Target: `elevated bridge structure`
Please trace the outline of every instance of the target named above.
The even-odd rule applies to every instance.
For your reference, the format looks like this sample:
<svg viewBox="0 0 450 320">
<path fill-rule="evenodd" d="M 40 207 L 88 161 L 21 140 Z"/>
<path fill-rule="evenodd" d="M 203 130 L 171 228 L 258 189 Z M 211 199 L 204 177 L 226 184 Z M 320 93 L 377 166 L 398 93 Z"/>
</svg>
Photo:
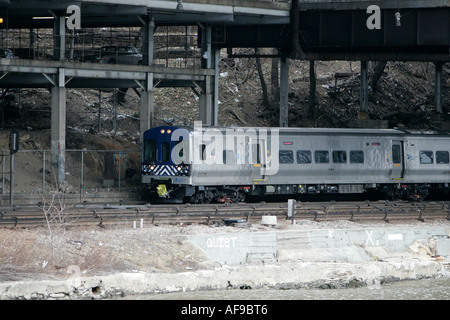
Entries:
<svg viewBox="0 0 450 320">
<path fill-rule="evenodd" d="M 218 125 L 218 68 L 220 50 L 226 48 L 230 57 L 239 56 L 232 49 L 239 48 L 255 48 L 254 53 L 244 57 L 263 56 L 259 48 L 277 48 L 277 54 L 268 56 L 280 58 L 280 126 L 288 126 L 288 89 L 289 59 L 318 60 L 350 60 L 361 61 L 361 111 L 367 109 L 367 61 L 433 61 L 436 65 L 436 112 L 442 112 L 441 97 L 441 72 L 443 63 L 450 61 L 450 0 L 385 0 L 381 1 L 323 0 L 303 0 L 281 1 L 256 0 L 61 0 L 0 0 L 0 47 L 8 47 L 10 30 L 48 28 L 53 30 L 51 55 L 49 59 L 12 59 L 0 58 L 0 88 L 35 87 L 49 88 L 52 96 L 52 122 L 51 126 L 52 162 L 58 169 L 58 181 L 64 182 L 66 88 L 134 88 L 140 92 L 140 129 L 142 133 L 152 126 L 154 114 L 154 88 L 165 86 L 176 87 L 193 87 L 200 95 L 199 117 L 205 125 Z M 69 52 L 72 44 L 80 34 L 76 21 L 82 29 L 95 28 L 140 27 L 142 40 L 141 50 L 143 58 L 139 65 L 90 63 L 77 61 Z M 198 30 L 196 47 L 200 48 L 198 67 L 177 68 L 155 64 L 155 30 L 162 26 L 196 26 Z"/>
</svg>

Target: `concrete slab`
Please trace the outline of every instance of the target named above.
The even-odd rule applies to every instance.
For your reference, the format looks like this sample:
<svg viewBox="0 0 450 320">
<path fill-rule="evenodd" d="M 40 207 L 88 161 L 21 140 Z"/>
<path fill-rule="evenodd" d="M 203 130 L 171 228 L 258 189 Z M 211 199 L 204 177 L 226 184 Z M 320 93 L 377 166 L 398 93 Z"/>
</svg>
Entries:
<svg viewBox="0 0 450 320">
<path fill-rule="evenodd" d="M 345 263 L 355 263 L 393 259 L 399 259 L 416 255 L 426 256 L 430 258 L 437 255 L 450 258 L 450 240 L 448 230 L 444 228 L 404 228 L 389 227 L 369 229 L 295 230 L 283 231 L 277 230 L 272 232 L 237 233 L 188 236 L 189 240 L 206 254 L 212 262 L 229 265 L 236 265 L 250 263 L 282 262 L 287 261 Z"/>
<path fill-rule="evenodd" d="M 276 232 L 263 232 L 261 233 L 241 233 L 219 234 L 213 234 L 189 236 L 189 240 L 200 248 L 213 262 L 217 262 L 221 264 L 234 265 L 256 262 L 270 262 L 275 261 L 277 254 L 277 236 Z"/>
</svg>

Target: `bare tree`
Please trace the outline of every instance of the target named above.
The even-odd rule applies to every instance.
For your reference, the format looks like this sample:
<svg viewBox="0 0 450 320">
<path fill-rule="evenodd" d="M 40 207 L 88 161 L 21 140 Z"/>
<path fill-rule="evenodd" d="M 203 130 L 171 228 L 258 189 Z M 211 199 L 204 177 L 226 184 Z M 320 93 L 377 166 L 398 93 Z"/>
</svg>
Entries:
<svg viewBox="0 0 450 320">
<path fill-rule="evenodd" d="M 261 64 L 260 58 L 257 55 L 256 60 L 256 66 L 261 84 L 261 86 L 263 97 L 263 105 L 266 107 L 270 107 L 270 104 L 268 94 L 267 86 L 264 76 Z"/>
<path fill-rule="evenodd" d="M 380 78 L 383 73 L 387 63 L 387 61 L 378 61 L 375 67 L 374 66 L 374 71 L 372 76 L 371 78 L 370 85 L 372 89 L 372 92 L 375 93 L 377 89 L 378 82 Z"/>
<path fill-rule="evenodd" d="M 279 100 L 280 91 L 279 82 L 279 58 L 277 57 L 271 59 L 271 94 L 274 101 Z M 277 54 L 277 49 L 273 48 L 273 54 Z"/>
<path fill-rule="evenodd" d="M 51 252 L 51 263 L 52 267 L 55 267 L 57 262 L 58 254 L 66 241 L 66 232 L 68 228 L 79 216 L 74 214 L 74 212 L 69 208 L 67 196 L 63 191 L 59 191 L 57 187 L 52 191 L 47 194 L 49 195 L 44 195 L 45 189 L 42 194 L 43 200 L 42 208 L 50 238 Z M 56 180 L 56 174 L 54 171 L 55 178 Z"/>
</svg>

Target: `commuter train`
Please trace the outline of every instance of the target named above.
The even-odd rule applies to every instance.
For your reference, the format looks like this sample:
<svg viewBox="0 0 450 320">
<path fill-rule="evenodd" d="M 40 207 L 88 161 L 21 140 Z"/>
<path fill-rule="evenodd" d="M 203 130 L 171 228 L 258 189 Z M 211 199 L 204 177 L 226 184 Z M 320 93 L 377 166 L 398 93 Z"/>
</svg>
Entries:
<svg viewBox="0 0 450 320">
<path fill-rule="evenodd" d="M 215 202 L 241 202 L 248 196 L 269 196 L 309 194 L 344 194 L 374 191 L 382 192 L 390 199 L 421 200 L 434 191 L 449 193 L 450 173 L 449 153 L 450 149 L 450 132 L 442 132 L 418 130 L 374 129 L 271 128 L 231 127 L 227 128 L 203 127 L 197 124 L 194 128 L 182 128 L 171 126 L 156 127 L 145 131 L 143 138 L 142 169 L 142 183 L 148 184 L 151 197 L 178 202 L 206 203 Z"/>
</svg>

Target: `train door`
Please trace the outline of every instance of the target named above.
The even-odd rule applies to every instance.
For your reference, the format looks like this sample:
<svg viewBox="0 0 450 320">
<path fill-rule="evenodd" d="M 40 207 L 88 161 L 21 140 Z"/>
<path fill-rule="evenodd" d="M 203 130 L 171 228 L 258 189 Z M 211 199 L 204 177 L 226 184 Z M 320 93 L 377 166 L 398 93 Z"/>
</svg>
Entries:
<svg viewBox="0 0 450 320">
<path fill-rule="evenodd" d="M 403 141 L 397 140 L 392 140 L 392 144 L 391 171 L 391 178 L 394 179 L 403 179 L 404 177 L 404 154 Z"/>
<path fill-rule="evenodd" d="M 250 160 L 251 170 L 251 176 L 252 182 L 264 181 L 265 177 L 266 165 L 266 141 L 261 139 L 250 141 L 250 148 L 251 156 Z"/>
</svg>

